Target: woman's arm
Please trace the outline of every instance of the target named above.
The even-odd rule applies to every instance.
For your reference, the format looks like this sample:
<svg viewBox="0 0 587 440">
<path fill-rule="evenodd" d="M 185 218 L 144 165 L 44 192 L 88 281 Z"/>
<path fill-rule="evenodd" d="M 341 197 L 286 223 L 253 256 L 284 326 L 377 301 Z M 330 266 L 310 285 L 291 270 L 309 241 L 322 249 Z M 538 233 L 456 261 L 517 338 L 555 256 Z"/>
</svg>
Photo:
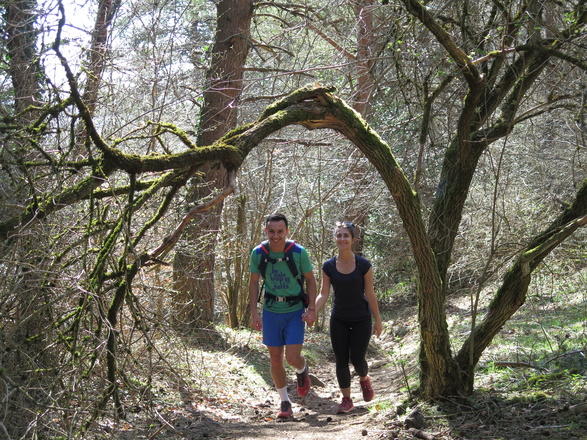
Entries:
<svg viewBox="0 0 587 440">
<path fill-rule="evenodd" d="M 317 312 L 314 307 L 316 296 L 316 281 L 312 270 L 309 272 L 302 274 L 306 280 L 308 299 L 308 307 L 306 311 L 302 316 L 302 320 L 311 326 L 316 322 Z"/>
<path fill-rule="evenodd" d="M 365 295 L 372 313 L 375 318 L 375 321 L 373 329 L 373 334 L 379 337 L 381 335 L 383 327 L 377 300 L 374 289 L 373 274 L 372 268 L 371 267 L 364 276 L 365 291 Z"/>
<path fill-rule="evenodd" d="M 330 289 L 331 284 L 330 277 L 324 273 L 323 270 L 322 275 L 321 289 L 319 294 L 316 299 L 315 307 L 316 309 L 316 313 L 318 313 L 320 309 L 324 306 L 329 297 Z"/>
</svg>

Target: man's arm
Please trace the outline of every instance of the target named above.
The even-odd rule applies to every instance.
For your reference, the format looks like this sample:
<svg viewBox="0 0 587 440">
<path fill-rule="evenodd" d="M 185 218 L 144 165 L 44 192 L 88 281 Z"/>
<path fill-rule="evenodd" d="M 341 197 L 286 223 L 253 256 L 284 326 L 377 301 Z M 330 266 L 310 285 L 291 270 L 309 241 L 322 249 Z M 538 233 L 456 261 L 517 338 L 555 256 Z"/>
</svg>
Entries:
<svg viewBox="0 0 587 440">
<path fill-rule="evenodd" d="M 261 330 L 262 326 L 261 319 L 257 310 L 257 306 L 259 294 L 259 288 L 260 274 L 256 273 L 250 272 L 249 289 L 249 298 L 251 314 L 251 325 L 254 330 Z"/>
</svg>

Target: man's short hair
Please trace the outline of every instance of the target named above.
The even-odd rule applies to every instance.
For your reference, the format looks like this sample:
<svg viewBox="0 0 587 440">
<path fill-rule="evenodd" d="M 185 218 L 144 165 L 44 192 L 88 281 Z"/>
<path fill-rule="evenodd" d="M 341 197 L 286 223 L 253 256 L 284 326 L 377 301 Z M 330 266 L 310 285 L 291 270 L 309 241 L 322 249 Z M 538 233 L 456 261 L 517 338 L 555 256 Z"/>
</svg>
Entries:
<svg viewBox="0 0 587 440">
<path fill-rule="evenodd" d="M 280 213 L 273 213 L 275 214 L 271 214 L 266 218 L 265 225 L 272 221 L 276 221 L 276 222 L 280 221 L 284 221 L 287 230 L 288 226 L 288 221 L 285 215 Z"/>
</svg>

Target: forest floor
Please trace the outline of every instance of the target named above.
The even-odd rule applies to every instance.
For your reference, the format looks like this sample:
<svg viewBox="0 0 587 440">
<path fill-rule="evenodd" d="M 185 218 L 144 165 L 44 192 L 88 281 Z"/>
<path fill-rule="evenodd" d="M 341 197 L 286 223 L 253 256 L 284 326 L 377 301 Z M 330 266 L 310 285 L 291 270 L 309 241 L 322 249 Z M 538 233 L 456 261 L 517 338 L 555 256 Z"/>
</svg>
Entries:
<svg viewBox="0 0 587 440">
<path fill-rule="evenodd" d="M 125 421 L 111 426 L 110 434 L 119 439 L 193 440 L 198 439 L 315 439 L 319 440 L 354 439 L 397 439 L 454 440 L 467 439 L 484 440 L 587 439 L 586 371 L 564 370 L 556 372 L 536 369 L 523 362 L 505 362 L 500 367 L 495 363 L 479 368 L 476 377 L 476 393 L 465 399 L 436 402 L 419 402 L 409 398 L 416 383 L 417 323 L 414 305 L 408 319 L 404 304 L 402 314 L 386 320 L 384 336 L 373 339 L 368 355 L 375 394 L 374 401 L 363 403 L 357 378 L 353 377 L 352 394 L 356 409 L 345 415 L 335 414 L 340 400 L 328 334 L 314 330 L 308 332 L 304 352 L 310 369 L 313 385 L 309 395 L 303 398 L 297 397 L 293 371 L 289 370 L 290 378 L 289 388 L 294 414 L 292 419 L 283 421 L 276 418 L 279 400 L 271 382 L 268 357 L 258 333 L 241 330 L 222 329 L 206 344 L 194 344 L 192 360 L 205 366 L 191 384 L 181 380 L 175 385 L 162 385 L 150 408 L 137 407 L 130 411 Z M 449 306 L 451 316 L 458 321 L 461 310 L 458 306 Z M 497 347 L 497 358 L 507 361 L 510 354 Z"/>
</svg>

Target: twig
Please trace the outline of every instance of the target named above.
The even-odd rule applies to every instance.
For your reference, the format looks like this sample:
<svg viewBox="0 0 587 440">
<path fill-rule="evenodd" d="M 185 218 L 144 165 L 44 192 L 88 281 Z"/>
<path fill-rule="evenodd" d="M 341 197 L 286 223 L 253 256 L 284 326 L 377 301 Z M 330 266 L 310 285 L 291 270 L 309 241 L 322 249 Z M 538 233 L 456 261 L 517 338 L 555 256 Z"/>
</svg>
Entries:
<svg viewBox="0 0 587 440">
<path fill-rule="evenodd" d="M 435 434 L 428 433 L 418 429 L 414 428 L 410 428 L 408 431 L 415 437 L 424 440 L 435 440 L 436 438 Z"/>
<path fill-rule="evenodd" d="M 161 432 L 166 426 L 170 428 L 175 432 L 178 433 L 178 430 L 166 420 L 165 419 L 157 410 L 158 409 L 154 409 L 154 411 L 157 415 L 160 420 L 162 421 L 163 425 L 149 437 L 149 440 L 151 440 Z"/>
<path fill-rule="evenodd" d="M 573 414 L 576 414 L 583 413 L 587 412 L 587 403 L 581 403 L 570 407 L 568 411 Z"/>
<path fill-rule="evenodd" d="M 236 187 L 236 170 L 231 170 L 228 174 L 228 184 L 226 188 L 214 198 L 204 203 L 193 208 L 187 213 L 174 231 L 164 239 L 162 244 L 157 248 L 149 252 L 149 260 L 153 261 L 155 259 L 161 260 L 175 245 L 178 241 L 183 231 L 187 226 L 190 221 L 197 213 L 208 210 L 215 206 L 225 199 L 229 195 L 233 193 Z"/>
<path fill-rule="evenodd" d="M 586 357 L 585 354 L 585 350 L 581 349 L 576 349 L 578 350 L 574 350 L 564 353 L 558 355 L 545 362 L 545 364 L 548 364 L 553 361 L 563 357 L 579 353 L 584 357 Z"/>
<path fill-rule="evenodd" d="M 532 368 L 536 369 L 540 371 L 548 371 L 548 369 L 546 368 L 535 365 L 525 362 L 502 361 L 501 361 L 497 361 L 499 362 L 494 362 L 493 366 L 500 367 L 525 368 Z"/>
<path fill-rule="evenodd" d="M 552 429 L 560 429 L 567 428 L 571 425 L 566 424 L 568 425 L 553 425 L 545 426 L 547 425 L 539 426 L 527 426 L 527 429 L 533 430 Z"/>
<path fill-rule="evenodd" d="M 165 424 L 161 424 L 163 425 L 153 433 L 149 438 L 149 440 L 151 440 L 155 438 L 166 426 Z"/>
<path fill-rule="evenodd" d="M 11 440 L 11 438 L 5 426 L 1 421 L 0 423 L 0 431 L 5 435 L 8 440 Z"/>
</svg>

